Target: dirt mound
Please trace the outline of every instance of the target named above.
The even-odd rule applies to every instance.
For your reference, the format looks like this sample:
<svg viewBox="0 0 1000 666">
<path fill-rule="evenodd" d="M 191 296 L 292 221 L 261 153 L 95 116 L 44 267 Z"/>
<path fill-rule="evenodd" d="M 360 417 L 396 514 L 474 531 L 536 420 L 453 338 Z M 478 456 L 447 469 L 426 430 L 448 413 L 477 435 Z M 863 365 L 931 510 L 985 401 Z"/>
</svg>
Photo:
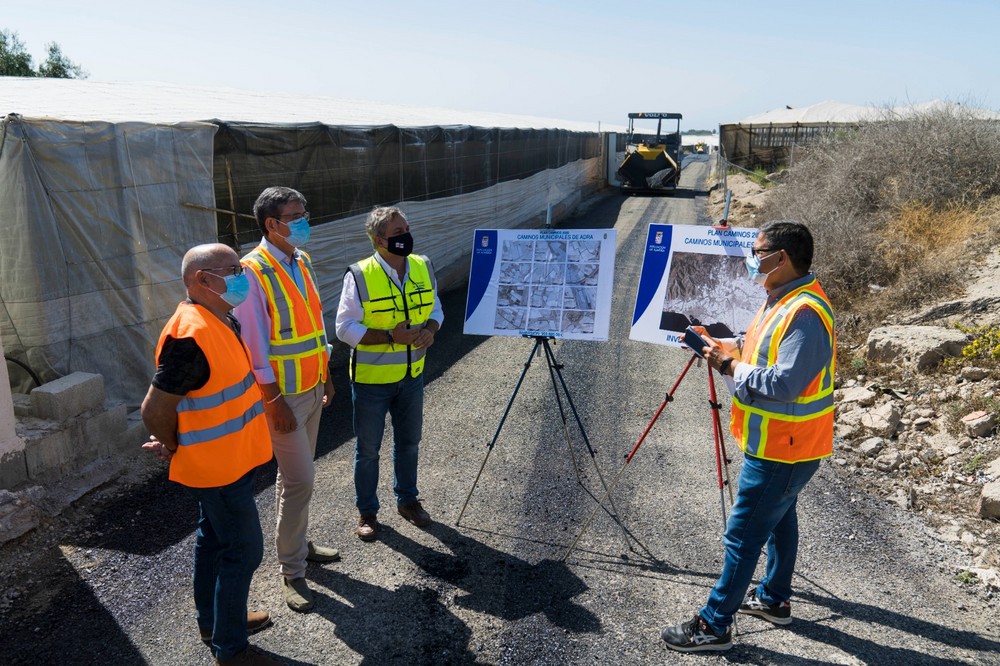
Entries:
<svg viewBox="0 0 1000 666">
<path fill-rule="evenodd" d="M 772 188 L 766 189 L 746 176 L 742 175 L 729 175 L 726 184 L 732 193 L 728 218 L 729 223 L 734 226 L 754 226 L 759 223 L 756 217 L 763 207 Z M 718 221 L 724 218 L 725 212 L 726 193 L 721 184 L 710 191 L 706 205 L 706 210 L 711 220 Z"/>
</svg>

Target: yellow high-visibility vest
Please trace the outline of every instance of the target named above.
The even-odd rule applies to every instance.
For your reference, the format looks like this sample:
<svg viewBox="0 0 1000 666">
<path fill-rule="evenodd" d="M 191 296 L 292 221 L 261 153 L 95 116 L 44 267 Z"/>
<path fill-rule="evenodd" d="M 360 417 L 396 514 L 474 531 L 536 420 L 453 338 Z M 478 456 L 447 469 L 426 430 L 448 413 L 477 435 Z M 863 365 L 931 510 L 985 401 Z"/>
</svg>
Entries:
<svg viewBox="0 0 1000 666">
<path fill-rule="evenodd" d="M 305 297 L 283 264 L 261 245 L 241 259 L 244 266 L 253 272 L 265 292 L 271 321 L 268 357 L 281 392 L 286 395 L 302 393 L 327 380 L 329 357 L 321 304 L 314 273 L 309 256 L 302 251 L 298 252 L 297 268 L 302 272 L 306 290 Z"/>
<path fill-rule="evenodd" d="M 430 260 L 423 256 L 410 254 L 408 258 L 407 276 L 402 292 L 387 274 L 374 255 L 350 266 L 348 270 L 353 274 L 364 313 L 361 323 L 368 328 L 379 330 L 392 330 L 399 322 L 409 319 L 411 328 L 421 327 L 428 320 L 433 310 L 437 286 Z M 385 384 L 397 382 L 406 377 L 418 377 L 423 371 L 426 349 L 386 342 L 372 345 L 360 344 L 352 351 L 350 370 L 351 380 L 367 384 Z"/>
<path fill-rule="evenodd" d="M 764 402 L 748 405 L 733 397 L 730 425 L 731 431 L 746 454 L 767 460 L 791 463 L 818 459 L 832 455 L 834 412 L 835 333 L 833 313 L 829 300 L 816 278 L 785 295 L 766 312 L 763 306 L 748 330 L 742 353 L 742 362 L 764 368 L 777 363 L 778 349 L 796 312 L 807 307 L 815 311 L 823 322 L 832 354 L 827 364 L 794 401 L 787 403 Z"/>
</svg>

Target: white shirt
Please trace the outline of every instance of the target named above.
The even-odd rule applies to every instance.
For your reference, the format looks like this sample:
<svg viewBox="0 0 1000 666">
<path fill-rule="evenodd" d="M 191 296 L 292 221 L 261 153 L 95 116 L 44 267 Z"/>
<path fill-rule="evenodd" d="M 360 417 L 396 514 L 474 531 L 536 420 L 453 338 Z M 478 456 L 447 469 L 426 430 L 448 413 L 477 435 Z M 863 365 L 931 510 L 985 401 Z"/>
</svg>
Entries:
<svg viewBox="0 0 1000 666">
<path fill-rule="evenodd" d="M 356 348 L 369 328 L 360 322 L 364 319 L 364 311 L 353 273 L 349 269 L 344 276 L 341 297 L 337 313 L 335 326 L 337 337 L 351 347 Z M 401 291 L 405 291 L 404 284 L 408 277 L 409 258 L 407 258 L 404 275 L 400 278 L 396 271 L 385 260 L 377 251 L 374 256 L 391 280 Z M 430 318 L 438 322 L 439 326 L 443 323 L 443 311 L 438 294 L 435 287 L 434 301 Z"/>
</svg>

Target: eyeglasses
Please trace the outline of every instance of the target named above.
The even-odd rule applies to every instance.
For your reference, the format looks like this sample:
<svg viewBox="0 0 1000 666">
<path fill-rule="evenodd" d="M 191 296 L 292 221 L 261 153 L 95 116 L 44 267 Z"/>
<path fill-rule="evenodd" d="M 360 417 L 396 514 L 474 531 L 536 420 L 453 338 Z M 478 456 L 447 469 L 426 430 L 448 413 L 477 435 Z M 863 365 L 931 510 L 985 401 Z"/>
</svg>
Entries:
<svg viewBox="0 0 1000 666">
<path fill-rule="evenodd" d="M 307 210 L 301 214 L 297 213 L 285 214 L 274 215 L 273 217 L 283 224 L 289 224 L 288 222 L 284 222 L 281 218 L 288 217 L 294 218 L 292 221 L 303 218 L 308 221 L 310 220 L 310 214 Z"/>
<path fill-rule="evenodd" d="M 769 256 L 769 253 L 777 252 L 782 250 L 782 248 L 758 248 L 760 249 L 751 248 L 750 252 L 753 257 L 760 259 Z"/>
<path fill-rule="evenodd" d="M 201 269 L 205 272 L 208 272 L 219 277 L 223 277 L 227 275 L 239 276 L 243 274 L 245 270 L 244 266 L 240 264 L 233 266 L 210 268 Z M 217 275 L 213 271 L 223 272 L 223 275 Z"/>
</svg>

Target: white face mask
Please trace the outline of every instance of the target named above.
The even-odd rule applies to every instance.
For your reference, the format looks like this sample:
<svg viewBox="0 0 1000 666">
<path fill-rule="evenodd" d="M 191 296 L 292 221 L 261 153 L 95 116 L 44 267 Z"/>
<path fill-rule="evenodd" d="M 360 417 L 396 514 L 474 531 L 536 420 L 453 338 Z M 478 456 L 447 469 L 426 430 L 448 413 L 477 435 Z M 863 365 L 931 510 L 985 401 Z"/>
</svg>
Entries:
<svg viewBox="0 0 1000 666">
<path fill-rule="evenodd" d="M 764 285 L 768 276 L 778 268 L 778 265 L 772 270 L 762 274 L 759 269 L 761 262 L 780 252 L 782 250 L 777 250 L 762 258 L 750 254 L 745 257 L 745 265 L 749 275 L 754 282 L 762 286 Z"/>
</svg>

